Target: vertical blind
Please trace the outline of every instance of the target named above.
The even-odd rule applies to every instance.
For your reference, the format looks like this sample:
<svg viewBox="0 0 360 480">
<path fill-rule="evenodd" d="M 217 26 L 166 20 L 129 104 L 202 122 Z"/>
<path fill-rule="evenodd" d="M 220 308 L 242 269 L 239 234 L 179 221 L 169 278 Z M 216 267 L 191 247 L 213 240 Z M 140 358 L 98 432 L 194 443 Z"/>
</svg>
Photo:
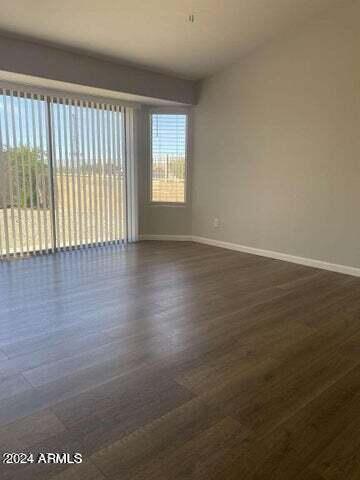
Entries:
<svg viewBox="0 0 360 480">
<path fill-rule="evenodd" d="M 186 198 L 186 165 L 187 143 L 187 114 L 171 114 L 155 113 L 151 115 L 151 199 L 153 202 L 180 203 L 184 203 Z"/>
<path fill-rule="evenodd" d="M 128 238 L 128 224 L 134 213 L 135 201 L 128 197 L 127 167 L 129 162 L 134 161 L 133 148 L 126 144 L 134 138 L 129 129 L 133 128 L 133 109 L 113 104 L 93 101 L 20 92 L 7 89 L 0 89 L 0 255 L 4 256 L 51 252 L 58 249 L 71 249 L 85 246 L 124 243 Z M 131 240 L 137 236 L 133 231 Z"/>
</svg>

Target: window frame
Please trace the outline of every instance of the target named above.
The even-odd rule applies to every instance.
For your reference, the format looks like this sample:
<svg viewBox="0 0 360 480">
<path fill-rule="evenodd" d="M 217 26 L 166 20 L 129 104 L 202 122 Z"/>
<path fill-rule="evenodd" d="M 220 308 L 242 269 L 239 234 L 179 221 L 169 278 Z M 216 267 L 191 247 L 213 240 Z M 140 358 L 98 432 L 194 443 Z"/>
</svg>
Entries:
<svg viewBox="0 0 360 480">
<path fill-rule="evenodd" d="M 148 187 L 147 203 L 152 206 L 161 206 L 176 207 L 180 208 L 187 207 L 189 200 L 189 170 L 191 146 L 190 138 L 191 126 L 191 112 L 190 108 L 184 107 L 158 107 L 156 108 L 149 108 L 147 115 L 148 133 L 147 149 L 148 151 L 147 159 L 148 171 L 148 179 L 147 183 Z M 152 199 L 152 171 L 153 167 L 152 148 L 152 114 L 177 115 L 186 115 L 186 136 L 185 159 L 184 195 L 184 202 L 174 201 L 156 201 Z"/>
</svg>

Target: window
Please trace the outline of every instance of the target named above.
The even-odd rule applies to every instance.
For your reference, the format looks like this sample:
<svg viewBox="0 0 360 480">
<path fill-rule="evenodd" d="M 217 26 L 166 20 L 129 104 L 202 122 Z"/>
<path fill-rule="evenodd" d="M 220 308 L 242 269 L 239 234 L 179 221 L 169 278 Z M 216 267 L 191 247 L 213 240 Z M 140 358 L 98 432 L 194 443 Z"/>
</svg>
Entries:
<svg viewBox="0 0 360 480">
<path fill-rule="evenodd" d="M 132 145 L 133 131 L 133 109 L 110 103 L 90 100 L 17 91 L 0 87 L 0 257 L 20 256 L 93 245 L 125 243 L 136 239 L 136 211 L 133 187 L 134 158 Z"/>
<path fill-rule="evenodd" d="M 165 203 L 185 203 L 186 199 L 186 172 L 187 150 L 187 130 L 188 114 L 158 113 L 152 113 L 150 119 L 151 145 L 151 201 Z"/>
</svg>

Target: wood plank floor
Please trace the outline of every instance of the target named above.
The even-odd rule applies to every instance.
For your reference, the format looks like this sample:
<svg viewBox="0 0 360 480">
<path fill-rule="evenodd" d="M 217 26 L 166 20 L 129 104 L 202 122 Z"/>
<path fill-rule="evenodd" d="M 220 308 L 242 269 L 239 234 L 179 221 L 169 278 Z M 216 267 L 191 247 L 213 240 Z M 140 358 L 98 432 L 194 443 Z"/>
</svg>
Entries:
<svg viewBox="0 0 360 480">
<path fill-rule="evenodd" d="M 124 247 L 106 247 L 0 264 L 0 452 L 82 452 L 85 461 L 80 465 L 0 465 L 0 477 L 5 480 L 105 480 L 175 480 L 179 479 L 254 480 L 360 480 L 360 279 L 274 260 L 192 243 L 144 242 Z"/>
</svg>

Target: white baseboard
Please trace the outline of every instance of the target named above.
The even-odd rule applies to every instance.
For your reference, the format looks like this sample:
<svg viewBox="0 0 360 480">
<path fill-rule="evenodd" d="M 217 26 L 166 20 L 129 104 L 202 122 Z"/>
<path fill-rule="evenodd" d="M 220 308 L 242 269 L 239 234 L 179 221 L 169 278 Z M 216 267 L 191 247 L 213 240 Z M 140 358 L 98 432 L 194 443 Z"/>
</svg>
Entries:
<svg viewBox="0 0 360 480">
<path fill-rule="evenodd" d="M 237 251 L 280 260 L 326 270 L 350 275 L 360 277 L 360 268 L 326 262 L 292 255 L 269 250 L 265 250 L 217 240 L 197 236 L 193 236 L 192 239 L 195 242 Z"/>
<path fill-rule="evenodd" d="M 326 262 L 319 260 L 306 258 L 283 253 L 269 250 L 265 250 L 233 243 L 198 236 L 184 235 L 141 235 L 139 240 L 182 241 L 189 241 L 237 251 L 250 254 L 271 258 L 288 262 L 335 272 L 355 276 L 360 277 L 360 268 Z"/>
<path fill-rule="evenodd" d="M 140 235 L 140 240 L 147 240 L 166 241 L 192 241 L 193 236 L 189 235 L 156 235 L 146 234 L 144 235 Z"/>
<path fill-rule="evenodd" d="M 287 253 L 275 252 L 272 250 L 263 250 L 259 248 L 249 247 L 236 243 L 224 242 L 220 240 L 215 240 L 211 238 L 201 237 L 190 235 L 140 235 L 140 240 L 163 240 L 181 242 L 190 242 L 201 243 L 215 247 L 225 248 L 229 250 L 233 250 L 244 253 L 248 253 L 262 257 L 274 258 L 274 259 L 292 263 L 296 263 L 300 265 L 304 265 L 308 267 L 319 268 L 323 270 L 328 270 L 332 272 L 343 273 L 346 275 L 352 275 L 356 277 L 360 277 L 360 268 L 341 265 L 334 263 L 325 262 L 321 260 L 317 260 L 310 258 L 299 257 L 295 255 L 290 255 Z"/>
</svg>

